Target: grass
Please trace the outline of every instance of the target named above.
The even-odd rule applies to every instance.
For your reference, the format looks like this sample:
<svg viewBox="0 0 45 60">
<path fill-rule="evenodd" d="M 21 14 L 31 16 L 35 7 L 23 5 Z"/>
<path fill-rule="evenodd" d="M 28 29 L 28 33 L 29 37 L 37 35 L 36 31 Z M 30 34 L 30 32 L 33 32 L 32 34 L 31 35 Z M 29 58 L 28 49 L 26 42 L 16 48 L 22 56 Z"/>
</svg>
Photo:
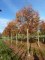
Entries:
<svg viewBox="0 0 45 60">
<path fill-rule="evenodd" d="M 0 40 L 0 58 L 2 58 L 3 57 L 3 59 L 2 60 L 6 59 L 5 60 L 18 60 L 18 59 L 21 60 L 21 56 L 26 53 L 27 54 L 26 51 L 21 55 L 20 56 L 18 56 L 19 53 L 18 52 L 20 52 L 21 53 L 21 50 L 25 49 L 24 50 L 27 50 L 27 45 L 26 45 L 27 43 L 26 42 L 23 42 L 21 45 L 20 41 L 18 41 L 18 45 L 17 46 L 18 46 L 18 52 L 16 53 L 16 54 L 14 54 L 15 51 L 12 51 L 12 49 L 11 48 L 9 48 L 10 42 L 11 40 L 7 40 L 7 41 L 5 40 L 7 42 L 9 43 L 9 45 L 7 43 L 5 45 L 2 39 Z M 30 47 L 31 48 L 31 50 L 29 49 L 30 52 L 32 51 L 34 55 L 36 53 L 36 55 L 40 58 L 40 56 L 44 58 L 45 57 L 45 49 L 44 50 L 42 50 L 43 48 L 41 45 L 42 48 L 40 53 L 39 47 L 34 43 L 31 44 L 32 47 Z M 14 46 L 15 49 L 16 45 L 15 41 L 13 40 L 12 45 Z M 23 56 L 26 57 L 26 56 Z M 3 52 L 1 53 L 1 52 Z M 41 43 L 42 44 L 42 43 Z M 7 46 L 6 45 L 7 45 Z M 18 54 L 17 53 L 18 53 Z M 0 60 L 1 60 L 1 59 Z"/>
<path fill-rule="evenodd" d="M 0 60 L 18 60 L 18 55 L 15 56 L 15 55 L 12 49 L 5 45 L 2 39 L 0 39 Z"/>
</svg>

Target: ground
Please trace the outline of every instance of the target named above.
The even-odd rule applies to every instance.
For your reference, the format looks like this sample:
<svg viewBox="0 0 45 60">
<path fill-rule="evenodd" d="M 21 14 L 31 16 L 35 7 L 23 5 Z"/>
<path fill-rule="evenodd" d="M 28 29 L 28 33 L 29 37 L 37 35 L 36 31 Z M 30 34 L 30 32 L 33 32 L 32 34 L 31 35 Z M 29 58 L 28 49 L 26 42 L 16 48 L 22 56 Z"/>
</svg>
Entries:
<svg viewBox="0 0 45 60">
<path fill-rule="evenodd" d="M 15 54 L 16 55 L 20 56 L 19 57 L 19 60 L 45 60 L 45 44 L 44 44 L 40 42 L 40 47 L 38 46 L 36 42 L 32 43 L 28 43 L 31 45 L 29 51 L 30 56 L 28 56 L 27 51 L 27 43 L 26 42 L 22 42 L 22 44 L 19 40 L 17 44 L 16 45 L 16 41 L 14 39 L 11 43 L 11 40 L 4 40 L 4 42 L 7 46 L 11 48 Z"/>
</svg>

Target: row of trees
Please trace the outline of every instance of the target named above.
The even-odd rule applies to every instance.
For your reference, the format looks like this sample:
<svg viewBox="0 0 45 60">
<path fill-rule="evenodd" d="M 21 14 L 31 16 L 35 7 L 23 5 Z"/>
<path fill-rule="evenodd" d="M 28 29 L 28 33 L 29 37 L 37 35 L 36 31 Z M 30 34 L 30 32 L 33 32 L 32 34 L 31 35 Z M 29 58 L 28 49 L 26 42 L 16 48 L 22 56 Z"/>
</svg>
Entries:
<svg viewBox="0 0 45 60">
<path fill-rule="evenodd" d="M 29 32 L 29 34 L 35 34 L 36 35 L 38 30 L 40 30 L 40 34 L 45 34 L 45 22 L 40 20 L 39 13 L 36 11 L 31 7 L 26 7 L 22 9 L 16 13 L 16 19 L 11 21 L 12 22 L 9 22 L 8 26 L 5 28 L 2 34 L 5 36 L 7 36 L 11 37 L 11 33 L 14 37 L 17 33 L 22 34 L 26 34 L 27 32 L 27 28 Z"/>
</svg>

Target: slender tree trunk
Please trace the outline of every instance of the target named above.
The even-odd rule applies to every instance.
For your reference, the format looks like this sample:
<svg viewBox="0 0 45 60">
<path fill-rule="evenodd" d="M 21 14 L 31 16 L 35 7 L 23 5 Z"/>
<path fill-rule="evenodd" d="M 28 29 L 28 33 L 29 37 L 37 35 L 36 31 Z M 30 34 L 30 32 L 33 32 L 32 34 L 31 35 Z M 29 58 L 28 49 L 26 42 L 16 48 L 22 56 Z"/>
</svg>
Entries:
<svg viewBox="0 0 45 60">
<path fill-rule="evenodd" d="M 11 33 L 11 47 L 12 45 L 12 31 Z"/>
<path fill-rule="evenodd" d="M 27 31 L 27 50 L 28 58 L 30 56 L 29 49 L 29 39 L 28 28 Z"/>
<path fill-rule="evenodd" d="M 18 50 L 18 45 L 17 47 L 18 44 L 17 35 L 16 33 L 16 53 Z"/>
<path fill-rule="evenodd" d="M 38 45 L 40 48 L 39 39 L 39 31 L 38 34 Z"/>
</svg>

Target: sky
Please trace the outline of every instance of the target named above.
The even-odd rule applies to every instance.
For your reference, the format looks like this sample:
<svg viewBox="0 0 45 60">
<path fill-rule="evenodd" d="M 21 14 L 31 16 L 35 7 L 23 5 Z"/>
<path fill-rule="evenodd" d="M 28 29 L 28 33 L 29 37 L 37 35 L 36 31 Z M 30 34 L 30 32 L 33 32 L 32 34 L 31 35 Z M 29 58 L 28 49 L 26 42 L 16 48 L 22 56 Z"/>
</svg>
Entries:
<svg viewBox="0 0 45 60">
<path fill-rule="evenodd" d="M 1 8 L 2 12 L 0 12 L 0 32 L 4 32 L 3 31 L 7 25 L 11 20 L 16 19 L 16 12 L 23 8 L 23 7 L 31 5 L 32 6 L 34 10 L 38 11 L 39 13 L 40 18 L 45 20 L 45 0 L 0 0 L 0 10 Z"/>
</svg>

